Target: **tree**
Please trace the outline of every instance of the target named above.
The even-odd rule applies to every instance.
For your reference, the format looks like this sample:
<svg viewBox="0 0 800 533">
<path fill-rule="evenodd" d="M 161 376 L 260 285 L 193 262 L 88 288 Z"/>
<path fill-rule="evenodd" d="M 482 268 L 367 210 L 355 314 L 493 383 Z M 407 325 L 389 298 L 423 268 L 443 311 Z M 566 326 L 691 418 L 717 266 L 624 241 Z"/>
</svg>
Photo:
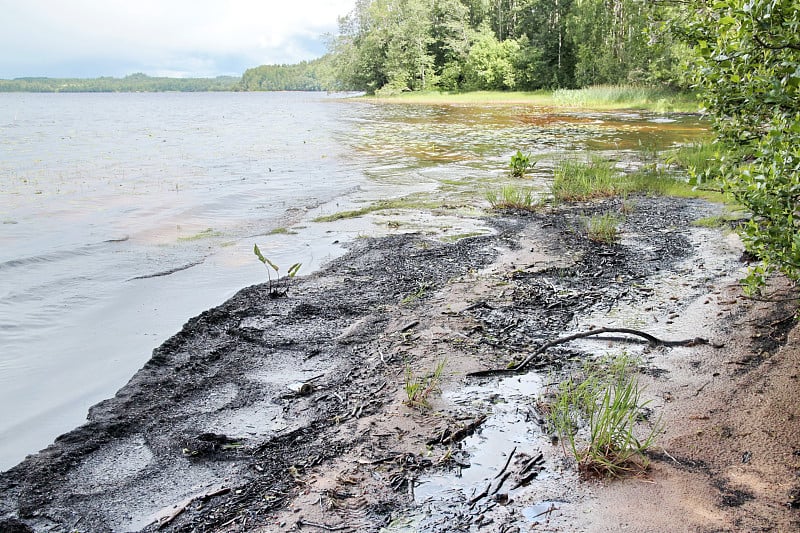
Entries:
<svg viewBox="0 0 800 533">
<path fill-rule="evenodd" d="M 515 65 L 520 48 L 519 43 L 514 40 L 498 41 L 490 29 L 485 28 L 479 34 L 469 53 L 466 68 L 466 86 L 471 89 L 493 89 L 497 90 L 512 89 L 516 86 Z"/>
<path fill-rule="evenodd" d="M 575 58 L 573 40 L 568 33 L 568 20 L 573 8 L 574 0 L 528 0 L 521 14 L 521 29 L 528 40 L 529 48 L 524 54 L 529 57 L 529 61 L 523 61 L 523 78 L 526 89 L 551 88 L 568 88 L 574 86 L 574 78 Z"/>
<path fill-rule="evenodd" d="M 457 90 L 464 81 L 464 69 L 475 32 L 470 25 L 470 12 L 468 7 L 459 0 L 435 0 L 433 4 L 431 29 L 432 33 L 432 42 L 431 49 L 436 67 L 439 80 L 439 86 L 444 89 L 451 90 Z"/>
<path fill-rule="evenodd" d="M 800 279 L 800 6 L 796 0 L 693 0 L 693 14 L 686 27 L 688 39 L 697 52 L 696 84 L 702 91 L 707 107 L 712 114 L 716 133 L 721 141 L 736 147 L 742 154 L 741 162 L 727 168 L 726 186 L 739 202 L 750 210 L 753 216 L 743 232 L 744 242 L 748 249 L 762 260 L 762 265 L 750 273 L 750 289 L 763 285 L 765 273 L 777 269 L 796 281 Z"/>
</svg>

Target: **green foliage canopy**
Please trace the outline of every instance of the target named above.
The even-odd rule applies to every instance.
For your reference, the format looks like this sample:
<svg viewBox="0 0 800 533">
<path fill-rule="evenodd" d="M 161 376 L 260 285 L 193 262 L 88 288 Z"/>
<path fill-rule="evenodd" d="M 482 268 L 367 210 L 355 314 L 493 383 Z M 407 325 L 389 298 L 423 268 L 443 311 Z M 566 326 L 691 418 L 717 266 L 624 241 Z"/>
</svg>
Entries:
<svg viewBox="0 0 800 533">
<path fill-rule="evenodd" d="M 657 31 L 661 20 L 675 12 L 675 8 L 661 2 L 637 0 L 358 0 L 354 10 L 340 21 L 339 35 L 330 42 L 339 86 L 368 92 L 437 89 L 506 89 L 527 90 L 562 87 L 567 88 L 603 83 L 682 83 L 676 68 L 684 51 L 667 33 Z"/>
<path fill-rule="evenodd" d="M 729 0 L 707 1 L 694 0 L 692 15 L 686 26 L 687 36 L 697 52 L 696 84 L 701 88 L 720 140 L 736 148 L 743 156 L 740 162 L 726 167 L 726 184 L 737 200 L 754 214 L 743 234 L 746 247 L 764 262 L 749 278 L 752 289 L 763 283 L 763 274 L 772 269 L 780 270 L 796 281 L 800 278 L 800 4 L 797 0 Z"/>
</svg>

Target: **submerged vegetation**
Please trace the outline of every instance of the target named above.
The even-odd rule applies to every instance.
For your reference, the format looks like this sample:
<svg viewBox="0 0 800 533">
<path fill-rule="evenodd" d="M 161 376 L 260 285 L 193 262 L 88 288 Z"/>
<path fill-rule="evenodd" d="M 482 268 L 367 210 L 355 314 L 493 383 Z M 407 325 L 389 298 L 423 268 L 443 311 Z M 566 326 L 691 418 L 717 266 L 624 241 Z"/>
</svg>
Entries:
<svg viewBox="0 0 800 533">
<path fill-rule="evenodd" d="M 404 198 L 381 200 L 372 203 L 362 208 L 337 212 L 329 215 L 323 215 L 314 219 L 314 222 L 331 222 L 344 219 L 360 217 L 375 212 L 396 209 L 423 209 L 436 207 L 440 203 L 424 200 L 414 196 Z"/>
</svg>

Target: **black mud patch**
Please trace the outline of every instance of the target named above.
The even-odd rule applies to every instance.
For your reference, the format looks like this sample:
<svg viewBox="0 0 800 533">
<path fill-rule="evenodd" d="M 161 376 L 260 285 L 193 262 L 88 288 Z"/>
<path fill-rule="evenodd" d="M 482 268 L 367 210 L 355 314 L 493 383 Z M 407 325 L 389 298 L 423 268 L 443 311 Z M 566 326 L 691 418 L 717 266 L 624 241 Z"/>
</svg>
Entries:
<svg viewBox="0 0 800 533">
<path fill-rule="evenodd" d="M 723 480 L 719 479 L 715 479 L 713 483 L 715 487 L 719 490 L 719 497 L 720 505 L 724 507 L 739 507 L 747 502 L 755 499 L 755 496 L 751 493 L 747 491 L 732 488 Z"/>
</svg>

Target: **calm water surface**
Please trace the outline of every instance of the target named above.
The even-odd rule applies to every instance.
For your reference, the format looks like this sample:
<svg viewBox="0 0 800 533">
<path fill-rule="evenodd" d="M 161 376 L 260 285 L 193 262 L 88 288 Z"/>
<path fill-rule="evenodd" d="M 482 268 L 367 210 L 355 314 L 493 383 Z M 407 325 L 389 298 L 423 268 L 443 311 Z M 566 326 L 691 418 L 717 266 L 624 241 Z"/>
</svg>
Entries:
<svg viewBox="0 0 800 533">
<path fill-rule="evenodd" d="M 337 243 L 371 231 L 370 222 L 313 223 L 309 220 L 361 202 L 418 191 L 435 194 L 446 183 L 478 181 L 503 173 L 512 152 L 553 153 L 588 149 L 619 152 L 667 146 L 695 137 L 706 127 L 693 117 L 668 118 L 629 113 L 555 113 L 523 106 L 478 106 L 379 105 L 308 93 L 250 93 L 168 94 L 0 94 L 0 470 L 11 466 L 84 420 L 89 406 L 114 394 L 149 357 L 150 352 L 192 316 L 225 300 L 242 287 L 265 280 L 265 272 L 251 252 L 255 242 L 280 265 L 301 261 L 306 274 L 343 250 Z M 270 234 L 282 227 L 291 227 L 294 234 Z"/>
</svg>

